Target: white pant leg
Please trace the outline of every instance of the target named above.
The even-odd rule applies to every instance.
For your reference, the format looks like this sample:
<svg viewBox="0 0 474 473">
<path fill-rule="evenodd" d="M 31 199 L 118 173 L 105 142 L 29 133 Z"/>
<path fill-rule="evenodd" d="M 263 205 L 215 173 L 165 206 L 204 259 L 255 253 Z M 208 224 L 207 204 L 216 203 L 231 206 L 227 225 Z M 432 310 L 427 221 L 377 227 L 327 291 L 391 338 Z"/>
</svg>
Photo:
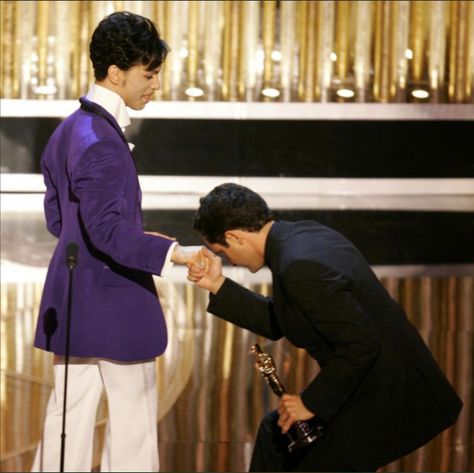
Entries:
<svg viewBox="0 0 474 473">
<path fill-rule="evenodd" d="M 157 385 L 155 360 L 139 363 L 123 363 L 106 360 L 99 360 L 99 366 L 108 399 L 109 417 L 101 463 L 101 471 L 112 472 L 154 472 L 159 471 L 158 440 L 157 425 Z"/>
<path fill-rule="evenodd" d="M 65 431 L 65 444 L 64 471 L 71 472 L 90 472 L 92 465 L 92 452 L 96 413 L 103 387 L 97 362 L 93 359 L 72 357 L 69 359 L 68 374 L 67 401 Z M 62 358 L 54 366 L 55 384 L 47 406 L 42 439 L 39 444 L 31 471 L 38 472 L 60 471 L 61 441 L 65 366 Z"/>
</svg>

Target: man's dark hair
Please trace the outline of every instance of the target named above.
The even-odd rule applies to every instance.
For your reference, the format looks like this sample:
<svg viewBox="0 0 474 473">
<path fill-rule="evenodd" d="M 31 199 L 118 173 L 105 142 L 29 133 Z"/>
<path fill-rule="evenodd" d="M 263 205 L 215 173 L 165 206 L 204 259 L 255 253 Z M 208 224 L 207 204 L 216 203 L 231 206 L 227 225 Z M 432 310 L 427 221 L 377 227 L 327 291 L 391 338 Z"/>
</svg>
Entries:
<svg viewBox="0 0 474 473">
<path fill-rule="evenodd" d="M 232 183 L 225 183 L 216 187 L 204 197 L 200 198 L 200 206 L 194 220 L 194 229 L 201 233 L 208 243 L 218 243 L 224 246 L 228 246 L 225 239 L 225 231 L 237 229 L 248 231 L 258 231 L 267 223 L 274 218 L 266 203 L 261 196 L 246 187 Z"/>
<path fill-rule="evenodd" d="M 153 22 L 142 16 L 125 11 L 112 13 L 104 18 L 97 26 L 92 36 L 89 48 L 96 80 L 105 80 L 109 66 L 114 65 L 125 71 L 136 65 L 145 65 L 148 72 L 160 66 L 164 61 L 169 51 L 168 45 L 161 39 Z"/>
</svg>

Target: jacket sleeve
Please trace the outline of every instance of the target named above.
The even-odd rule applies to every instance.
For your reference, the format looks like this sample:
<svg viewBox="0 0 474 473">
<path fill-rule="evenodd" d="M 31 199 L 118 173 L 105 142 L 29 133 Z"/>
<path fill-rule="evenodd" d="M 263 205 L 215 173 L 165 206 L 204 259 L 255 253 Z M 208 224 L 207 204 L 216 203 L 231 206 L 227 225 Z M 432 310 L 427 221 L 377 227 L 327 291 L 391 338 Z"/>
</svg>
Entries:
<svg viewBox="0 0 474 473">
<path fill-rule="evenodd" d="M 274 315 L 273 310 L 273 302 L 272 298 L 262 296 L 251 291 L 241 286 L 227 277 L 216 295 L 211 294 L 207 311 L 236 325 L 257 334 L 273 340 L 280 339 L 283 335 Z"/>
<path fill-rule="evenodd" d="M 46 187 L 46 190 L 44 200 L 44 210 L 47 228 L 51 234 L 58 238 L 59 238 L 62 226 L 62 222 L 59 201 L 57 188 L 52 179 L 50 173 L 50 171 L 42 160 L 41 167 Z"/>
<path fill-rule="evenodd" d="M 164 238 L 144 234 L 143 229 L 126 219 L 127 205 L 140 205 L 138 201 L 131 204 L 138 197 L 127 195 L 127 179 L 131 178 L 127 170 L 130 165 L 130 156 L 122 150 L 120 146 L 113 142 L 101 141 L 91 146 L 81 158 L 78 164 L 71 172 L 70 178 L 72 191 L 79 201 L 79 212 L 87 234 L 95 248 L 111 257 L 116 262 L 127 267 L 141 270 L 156 274 L 161 274 L 168 250 L 174 241 Z M 137 175 L 132 175 L 135 180 Z"/>
<path fill-rule="evenodd" d="M 325 422 L 329 422 L 332 418 L 343 406 L 371 368 L 380 350 L 380 341 L 379 332 L 353 296 L 350 281 L 344 276 L 314 262 L 297 262 L 289 268 L 283 278 L 285 291 L 288 302 L 307 318 L 317 333 L 332 347 L 333 355 L 303 392 L 302 399 L 306 407 Z"/>
</svg>

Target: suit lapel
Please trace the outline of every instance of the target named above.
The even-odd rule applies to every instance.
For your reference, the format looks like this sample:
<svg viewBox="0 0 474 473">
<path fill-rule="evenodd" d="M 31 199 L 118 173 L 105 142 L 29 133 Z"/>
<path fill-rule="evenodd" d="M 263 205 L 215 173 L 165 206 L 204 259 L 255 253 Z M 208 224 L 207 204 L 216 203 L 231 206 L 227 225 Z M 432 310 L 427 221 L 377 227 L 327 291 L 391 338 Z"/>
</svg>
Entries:
<svg viewBox="0 0 474 473">
<path fill-rule="evenodd" d="M 106 120 L 115 130 L 119 135 L 122 140 L 126 143 L 128 148 L 128 142 L 122 130 L 113 116 L 102 107 L 99 105 L 86 99 L 85 97 L 81 97 L 79 100 L 81 104 L 81 109 L 88 112 L 98 115 Z"/>
</svg>

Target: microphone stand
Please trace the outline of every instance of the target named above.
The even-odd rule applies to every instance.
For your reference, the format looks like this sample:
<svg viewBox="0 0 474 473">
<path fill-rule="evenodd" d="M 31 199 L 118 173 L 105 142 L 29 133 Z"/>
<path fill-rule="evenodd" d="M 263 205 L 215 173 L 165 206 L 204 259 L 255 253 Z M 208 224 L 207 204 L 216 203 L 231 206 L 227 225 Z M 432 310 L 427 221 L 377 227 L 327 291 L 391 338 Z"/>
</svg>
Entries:
<svg viewBox="0 0 474 473">
<path fill-rule="evenodd" d="M 65 431 L 66 421 L 67 393 L 68 372 L 69 360 L 70 332 L 70 327 L 72 307 L 73 272 L 74 269 L 77 263 L 77 255 L 78 247 L 75 242 L 70 242 L 66 247 L 67 256 L 66 263 L 69 269 L 68 288 L 67 310 L 66 329 L 65 358 L 65 369 L 64 382 L 63 403 L 62 426 L 61 441 L 60 464 L 60 472 L 64 472 L 65 446 L 66 435 Z"/>
</svg>

